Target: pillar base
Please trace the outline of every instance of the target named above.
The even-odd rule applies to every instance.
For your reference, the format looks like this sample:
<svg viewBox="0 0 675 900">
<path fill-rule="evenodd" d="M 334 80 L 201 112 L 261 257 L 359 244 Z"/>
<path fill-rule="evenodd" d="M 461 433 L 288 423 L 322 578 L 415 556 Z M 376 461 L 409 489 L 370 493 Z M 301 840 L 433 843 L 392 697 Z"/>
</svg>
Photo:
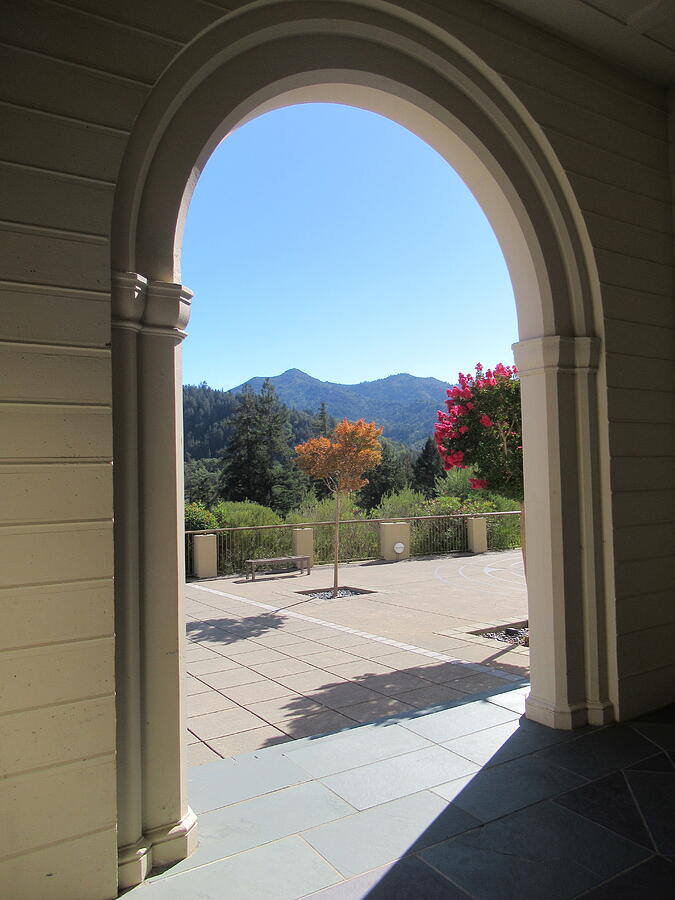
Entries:
<svg viewBox="0 0 675 900">
<path fill-rule="evenodd" d="M 526 699 L 526 717 L 530 720 L 551 728 L 566 730 L 570 730 L 584 726 L 588 721 L 588 710 L 586 704 L 579 704 L 560 706 L 553 706 L 537 698 L 530 694 Z"/>
<path fill-rule="evenodd" d="M 198 845 L 198 838 L 197 819 L 190 807 L 180 822 L 151 829 L 145 832 L 146 839 L 152 843 L 152 867 L 164 867 L 180 861 L 191 855 Z"/>
<path fill-rule="evenodd" d="M 596 726 L 601 726 L 609 723 L 615 721 L 615 716 L 613 704 L 607 700 L 606 702 L 598 702 L 588 703 L 587 708 L 587 714 L 588 724 Z"/>
<path fill-rule="evenodd" d="M 118 849 L 118 885 L 120 890 L 127 889 L 139 885 L 145 880 L 152 868 L 153 863 L 152 844 L 144 835 L 140 840 L 133 844 L 126 845 Z"/>
</svg>

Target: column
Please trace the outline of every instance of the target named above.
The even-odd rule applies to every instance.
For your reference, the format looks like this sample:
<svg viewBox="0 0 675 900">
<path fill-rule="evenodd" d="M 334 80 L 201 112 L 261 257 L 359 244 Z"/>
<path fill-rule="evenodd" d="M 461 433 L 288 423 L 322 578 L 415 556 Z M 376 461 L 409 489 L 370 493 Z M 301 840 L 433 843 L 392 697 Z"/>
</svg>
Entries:
<svg viewBox="0 0 675 900">
<path fill-rule="evenodd" d="M 574 728 L 588 721 L 610 720 L 613 712 L 607 698 L 606 657 L 604 642 L 604 592 L 599 574 L 602 566 L 601 527 L 598 517 L 600 487 L 597 476 L 597 431 L 588 380 L 594 377 L 599 351 L 596 339 L 552 336 L 530 340 L 513 345 L 522 389 L 525 490 L 524 514 L 527 518 L 528 550 L 527 577 L 530 627 L 531 693 L 527 700 L 527 716 L 551 727 Z"/>
<path fill-rule="evenodd" d="M 185 729 L 182 680 L 185 632 L 183 601 L 184 582 L 183 453 L 181 346 L 190 312 L 191 292 L 179 284 L 151 282 L 148 287 L 146 305 L 139 340 L 139 395 L 140 523 L 141 646 L 143 662 L 142 722 L 143 790 L 143 829 L 153 846 L 153 866 L 166 865 L 187 857 L 197 845 L 196 818 L 188 806 L 183 755 Z"/>
<path fill-rule="evenodd" d="M 143 882 L 152 865 L 151 844 L 143 834 L 142 789 L 140 618 L 139 597 L 139 499 L 137 347 L 147 288 L 147 279 L 133 273 L 114 273 L 112 281 L 112 336 L 114 499 L 116 674 L 118 849 L 118 876 L 120 890 Z"/>
</svg>

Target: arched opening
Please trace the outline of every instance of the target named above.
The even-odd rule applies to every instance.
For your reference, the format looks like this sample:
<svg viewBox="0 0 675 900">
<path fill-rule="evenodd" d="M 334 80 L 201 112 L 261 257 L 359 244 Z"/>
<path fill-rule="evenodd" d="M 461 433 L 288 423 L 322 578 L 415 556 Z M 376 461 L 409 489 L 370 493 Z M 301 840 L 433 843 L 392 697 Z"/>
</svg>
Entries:
<svg viewBox="0 0 675 900">
<path fill-rule="evenodd" d="M 133 883 L 151 846 L 155 866 L 186 856 L 195 837 L 182 780 L 179 637 L 182 625 L 182 597 L 180 343 L 189 314 L 191 293 L 180 284 L 180 250 L 186 211 L 202 166 L 218 142 L 241 123 L 277 106 L 316 100 L 344 103 L 383 114 L 416 133 L 452 164 L 481 203 L 504 252 L 516 296 L 520 341 L 514 349 L 522 379 L 532 664 L 528 716 L 549 725 L 568 727 L 611 719 L 612 662 L 606 646 L 602 527 L 606 515 L 600 450 L 604 439 L 597 420 L 600 336 L 597 291 L 585 229 L 563 173 L 540 130 L 497 76 L 472 54 L 424 20 L 339 1 L 325 4 L 309 20 L 304 4 L 259 6 L 228 18 L 207 31 L 177 58 L 153 91 L 132 135 L 120 176 L 113 227 L 116 499 L 119 704 L 121 861 Z"/>
</svg>

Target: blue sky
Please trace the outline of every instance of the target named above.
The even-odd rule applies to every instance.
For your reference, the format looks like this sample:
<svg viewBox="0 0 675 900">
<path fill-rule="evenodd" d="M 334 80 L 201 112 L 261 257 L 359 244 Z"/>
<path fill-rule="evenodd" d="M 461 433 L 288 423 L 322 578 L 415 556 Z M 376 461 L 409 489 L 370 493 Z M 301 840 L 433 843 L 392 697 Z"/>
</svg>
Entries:
<svg viewBox="0 0 675 900">
<path fill-rule="evenodd" d="M 182 281 L 196 293 L 184 351 L 184 382 L 229 389 L 256 375 L 275 375 L 294 366 L 322 380 L 353 383 L 403 372 L 451 381 L 479 361 L 487 366 L 512 360 L 511 345 L 517 338 L 515 307 L 505 261 L 484 214 L 457 174 L 434 150 L 404 128 L 374 113 L 331 104 L 307 104 L 274 111 L 249 122 L 223 141 L 210 158 L 199 181 L 189 211 L 183 247 Z"/>
</svg>

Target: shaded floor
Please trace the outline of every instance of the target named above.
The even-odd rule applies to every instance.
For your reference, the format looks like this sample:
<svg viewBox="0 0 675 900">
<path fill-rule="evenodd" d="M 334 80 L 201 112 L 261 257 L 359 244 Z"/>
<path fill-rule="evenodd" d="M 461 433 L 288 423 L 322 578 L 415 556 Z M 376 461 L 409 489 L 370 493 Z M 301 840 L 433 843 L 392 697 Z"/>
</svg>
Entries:
<svg viewBox="0 0 675 900">
<path fill-rule="evenodd" d="M 418 711 L 321 737 L 312 737 L 192 769 L 190 777 L 190 801 L 200 818 L 200 845 L 193 856 L 128 893 L 135 900 L 277 900 L 311 897 L 321 900 L 566 900 L 578 897 L 606 900 L 672 897 L 675 880 L 675 706 L 627 724 L 569 732 L 550 730 L 521 718 L 526 689 L 518 688 L 432 712 Z"/>
<path fill-rule="evenodd" d="M 529 650 L 485 638 L 473 631 L 526 619 L 527 603 L 520 551 L 465 556 L 410 560 L 392 564 L 370 563 L 341 566 L 342 582 L 370 591 L 348 600 L 310 600 L 301 591 L 326 587 L 333 573 L 326 567 L 316 567 L 309 576 L 279 575 L 251 582 L 231 578 L 194 582 L 186 585 L 188 764 L 197 765 L 264 747 L 457 700 L 482 691 L 522 683 L 528 676 Z"/>
</svg>

